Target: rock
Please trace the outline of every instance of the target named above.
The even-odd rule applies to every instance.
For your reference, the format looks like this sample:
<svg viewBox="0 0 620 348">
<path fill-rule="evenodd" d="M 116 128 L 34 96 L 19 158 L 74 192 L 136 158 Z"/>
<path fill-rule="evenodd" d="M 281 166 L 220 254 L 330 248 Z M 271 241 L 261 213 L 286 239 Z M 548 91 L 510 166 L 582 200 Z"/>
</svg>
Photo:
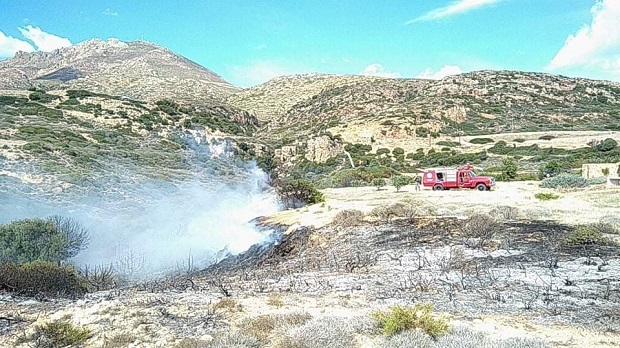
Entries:
<svg viewBox="0 0 620 348">
<path fill-rule="evenodd" d="M 344 147 L 342 145 L 335 142 L 328 136 L 319 136 L 321 137 L 314 138 L 307 141 L 307 151 L 305 155 L 306 159 L 313 162 L 322 163 L 326 162 L 328 159 L 336 156 L 344 151 Z"/>
</svg>

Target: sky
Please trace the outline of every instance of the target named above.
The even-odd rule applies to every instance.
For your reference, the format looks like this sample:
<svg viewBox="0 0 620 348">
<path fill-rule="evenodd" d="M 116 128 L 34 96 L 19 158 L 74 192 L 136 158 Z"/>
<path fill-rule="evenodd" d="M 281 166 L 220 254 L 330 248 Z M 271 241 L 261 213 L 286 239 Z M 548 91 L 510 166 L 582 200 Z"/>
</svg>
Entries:
<svg viewBox="0 0 620 348">
<path fill-rule="evenodd" d="M 115 38 L 125 41 L 144 40 L 158 44 L 186 57 L 213 71 L 236 86 L 247 87 L 263 83 L 276 76 L 305 73 L 351 74 L 409 78 L 438 78 L 459 73 L 485 69 L 542 72 L 568 76 L 620 81 L 620 0 L 259 0 L 189 0 L 185 1 L 141 0 L 92 1 L 88 0 L 0 0 L 0 59 L 10 58 L 18 51 L 49 51 L 93 38 Z"/>
</svg>

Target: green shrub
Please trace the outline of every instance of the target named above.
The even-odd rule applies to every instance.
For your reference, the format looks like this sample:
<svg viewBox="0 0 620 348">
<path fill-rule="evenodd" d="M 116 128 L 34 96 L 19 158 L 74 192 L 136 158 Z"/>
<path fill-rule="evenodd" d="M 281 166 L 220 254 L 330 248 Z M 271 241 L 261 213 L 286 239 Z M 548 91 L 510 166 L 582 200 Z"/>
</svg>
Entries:
<svg viewBox="0 0 620 348">
<path fill-rule="evenodd" d="M 436 338 L 448 332 L 449 328 L 447 321 L 442 318 L 437 319 L 432 316 L 433 308 L 432 304 L 428 303 L 417 303 L 412 307 L 406 307 L 398 306 L 390 307 L 389 311 L 376 311 L 371 314 L 372 318 L 377 322 L 385 335 L 390 336 L 403 331 L 413 329 L 421 329 L 432 337 Z"/>
<path fill-rule="evenodd" d="M 36 326 L 33 333 L 25 337 L 18 340 L 18 344 L 25 343 L 32 343 L 37 347 L 48 347 L 52 348 L 71 347 L 84 343 L 91 337 L 92 333 L 90 329 L 86 327 L 78 327 L 67 321 L 54 321 L 43 325 Z"/>
<path fill-rule="evenodd" d="M 392 154 L 395 156 L 400 156 L 404 155 L 405 152 L 403 148 L 397 147 L 392 150 Z"/>
<path fill-rule="evenodd" d="M 458 142 L 448 141 L 442 141 L 444 140 L 436 142 L 436 145 L 440 146 L 451 147 L 456 147 L 462 145 Z"/>
<path fill-rule="evenodd" d="M 390 150 L 386 148 L 379 148 L 378 150 L 377 148 L 376 155 L 379 156 L 385 154 L 390 154 Z"/>
<path fill-rule="evenodd" d="M 408 185 L 413 183 L 413 179 L 411 177 L 403 175 L 397 175 L 393 177 L 392 177 L 391 181 L 393 186 L 395 187 L 397 192 L 404 186 Z"/>
<path fill-rule="evenodd" d="M 578 175 L 570 174 L 560 174 L 560 175 L 542 180 L 539 187 L 546 188 L 580 188 L 588 186 L 588 181 L 584 178 Z"/>
<path fill-rule="evenodd" d="M 587 185 L 597 185 L 604 184 L 607 182 L 607 178 L 605 177 L 595 177 L 597 178 L 593 178 L 587 179 Z"/>
<path fill-rule="evenodd" d="M 552 193 L 545 193 L 541 192 L 535 194 L 534 197 L 542 201 L 546 201 L 553 200 L 560 198 L 560 196 L 556 194 Z"/>
<path fill-rule="evenodd" d="M 522 143 L 526 141 L 524 138 L 517 138 L 512 140 L 514 141 L 512 142 L 515 142 Z"/>
<path fill-rule="evenodd" d="M 71 266 L 59 266 L 52 263 L 41 261 L 17 265 L 9 261 L 0 263 L 0 283 L 6 288 L 17 293 L 32 296 L 39 294 L 45 294 L 49 296 L 72 297 L 80 295 L 85 292 L 84 284 L 75 269 Z"/>
<path fill-rule="evenodd" d="M 484 144 L 493 143 L 494 141 L 493 139 L 489 138 L 471 138 L 473 139 L 469 140 L 469 143 L 474 144 Z"/>
<path fill-rule="evenodd" d="M 596 144 L 596 149 L 601 152 L 607 152 L 612 150 L 616 148 L 618 144 L 617 141 L 611 138 L 606 138 L 606 139 L 597 145 Z"/>
<path fill-rule="evenodd" d="M 499 175 L 498 180 L 508 181 L 510 180 L 514 180 L 517 176 L 518 167 L 517 163 L 514 159 L 510 158 L 505 158 L 502 162 L 500 169 L 501 174 Z"/>
<path fill-rule="evenodd" d="M 59 262 L 75 256 L 88 245 L 89 234 L 79 223 L 72 219 L 59 216 L 53 216 L 45 220 L 41 219 L 29 219 L 17 220 L 5 225 L 0 225 L 0 259 L 5 259 L 19 264 L 38 260 L 55 262 Z"/>
<path fill-rule="evenodd" d="M 372 181 L 372 185 L 378 188 L 376 189 L 379 190 L 386 185 L 385 179 L 381 178 L 374 178 Z"/>
<path fill-rule="evenodd" d="M 566 238 L 565 243 L 572 246 L 579 245 L 597 244 L 602 241 L 603 237 L 601 233 L 595 229 L 589 226 L 579 226 L 570 234 Z"/>
<path fill-rule="evenodd" d="M 544 135 L 539 137 L 539 140 L 545 140 L 549 141 L 557 137 L 553 136 L 554 135 Z"/>
<path fill-rule="evenodd" d="M 312 182 L 305 180 L 280 180 L 275 182 L 276 191 L 281 201 L 285 208 L 297 208 L 302 207 L 308 204 L 313 204 L 325 201 L 324 200 L 324 196 L 315 186 Z"/>
</svg>

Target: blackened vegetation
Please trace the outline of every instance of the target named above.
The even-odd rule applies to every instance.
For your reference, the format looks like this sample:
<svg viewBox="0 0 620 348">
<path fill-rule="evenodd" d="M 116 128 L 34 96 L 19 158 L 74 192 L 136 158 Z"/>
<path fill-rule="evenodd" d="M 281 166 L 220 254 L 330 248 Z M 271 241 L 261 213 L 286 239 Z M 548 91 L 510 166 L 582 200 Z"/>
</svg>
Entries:
<svg viewBox="0 0 620 348">
<path fill-rule="evenodd" d="M 618 245 L 606 239 L 579 245 L 569 243 L 577 228 L 550 221 L 525 221 L 495 222 L 480 235 L 465 227 L 474 217 L 465 220 L 454 218 L 416 218 L 412 224 L 405 219 L 355 226 L 336 225 L 315 229 L 304 227 L 288 234 L 280 234 L 278 242 L 268 246 L 253 247 L 243 254 L 226 259 L 204 271 L 205 279 L 214 279 L 232 295 L 249 292 L 292 292 L 319 295 L 329 293 L 357 293 L 376 300 L 391 299 L 433 302 L 441 310 L 468 317 L 488 313 L 524 315 L 564 322 L 587 323 L 606 322 L 607 330 L 620 330 L 620 287 Z"/>
</svg>

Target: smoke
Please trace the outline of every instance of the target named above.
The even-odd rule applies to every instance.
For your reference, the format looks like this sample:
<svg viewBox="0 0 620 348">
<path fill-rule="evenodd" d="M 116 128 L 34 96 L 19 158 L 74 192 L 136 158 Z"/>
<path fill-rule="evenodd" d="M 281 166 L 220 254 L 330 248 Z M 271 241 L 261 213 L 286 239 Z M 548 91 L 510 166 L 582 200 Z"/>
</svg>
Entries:
<svg viewBox="0 0 620 348">
<path fill-rule="evenodd" d="M 140 278 L 163 272 L 205 267 L 220 257 L 245 251 L 252 245 L 269 241 L 269 231 L 262 231 L 251 223 L 254 218 L 277 211 L 278 207 L 274 192 L 267 184 L 268 176 L 253 163 L 245 163 L 236 158 L 229 141 L 207 141 L 204 137 L 185 136 L 188 149 L 188 161 L 194 167 L 182 178 L 160 180 L 142 175 L 128 163 L 110 162 L 106 169 L 107 175 L 89 180 L 89 185 L 65 190 L 60 194 L 53 194 L 37 185 L 30 185 L 9 177 L 0 177 L 0 224 L 21 218 L 45 217 L 56 214 L 75 219 L 90 231 L 91 239 L 89 246 L 71 261 L 76 265 L 88 265 L 112 264 L 117 271 L 128 276 Z"/>
</svg>

